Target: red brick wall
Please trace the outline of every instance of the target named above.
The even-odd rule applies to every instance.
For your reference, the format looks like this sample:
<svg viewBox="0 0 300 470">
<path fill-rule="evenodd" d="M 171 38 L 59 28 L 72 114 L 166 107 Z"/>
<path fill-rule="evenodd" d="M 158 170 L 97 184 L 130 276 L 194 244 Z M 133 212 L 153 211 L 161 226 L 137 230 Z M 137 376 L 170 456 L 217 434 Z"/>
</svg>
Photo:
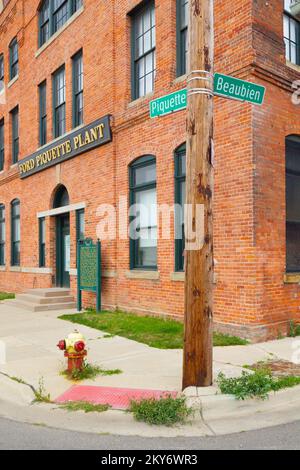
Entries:
<svg viewBox="0 0 300 470">
<path fill-rule="evenodd" d="M 0 272 L 0 290 L 21 291 L 28 287 L 51 286 L 54 278 L 49 274 L 11 273 L 9 266 L 10 239 L 9 204 L 16 197 L 20 198 L 22 223 L 21 267 L 38 268 L 38 232 L 37 213 L 51 208 L 54 191 L 58 184 L 64 184 L 68 189 L 71 203 L 85 202 L 86 235 L 96 238 L 97 208 L 101 203 L 118 205 L 119 196 L 128 197 L 128 165 L 140 155 L 155 154 L 157 163 L 157 203 L 174 204 L 174 150 L 185 141 L 185 112 L 153 120 L 149 120 L 149 100 L 184 87 L 185 79 L 176 79 L 176 2 L 172 0 L 156 0 L 157 73 L 154 93 L 149 97 L 131 103 L 130 78 L 130 21 L 128 14 L 140 0 L 85 0 L 83 12 L 37 58 L 37 23 L 36 10 L 40 1 L 12 0 L 0 17 L 0 53 L 5 52 L 5 75 L 8 76 L 8 44 L 16 34 L 19 42 L 20 77 L 6 92 L 6 106 L 0 105 L 0 118 L 5 117 L 6 164 L 4 173 L 0 174 L 0 202 L 7 206 L 7 264 L 5 272 Z M 215 324 L 219 329 L 259 339 L 277 335 L 280 328 L 285 329 L 289 319 L 299 320 L 299 286 L 283 284 L 285 269 L 285 135 L 299 132 L 299 109 L 290 102 L 291 81 L 299 76 L 299 72 L 286 66 L 282 33 L 282 1 L 215 0 L 215 70 L 260 83 L 267 87 L 266 103 L 261 107 L 215 98 L 215 178 L 214 235 L 216 268 L 215 303 Z M 52 119 L 51 106 L 51 75 L 62 63 L 66 64 L 67 94 L 67 131 L 71 131 L 71 56 L 83 47 L 84 75 L 84 119 L 85 125 L 106 114 L 113 115 L 113 142 L 21 181 L 16 168 L 10 168 L 11 150 L 9 111 L 18 104 L 20 109 L 20 159 L 34 152 L 38 146 L 38 84 L 47 78 L 48 122 L 48 138 L 51 138 Z M 129 279 L 129 240 L 103 241 L 103 268 L 111 277 L 103 277 L 103 299 L 105 307 L 183 317 L 183 283 L 170 280 L 174 267 L 174 233 L 169 240 L 158 239 L 158 280 Z M 47 219 L 47 267 L 55 268 L 54 219 Z M 71 213 L 72 265 L 75 269 L 75 214 Z M 76 293 L 76 277 L 71 278 L 72 291 Z M 91 296 L 84 296 L 85 306 L 93 301 Z"/>
</svg>

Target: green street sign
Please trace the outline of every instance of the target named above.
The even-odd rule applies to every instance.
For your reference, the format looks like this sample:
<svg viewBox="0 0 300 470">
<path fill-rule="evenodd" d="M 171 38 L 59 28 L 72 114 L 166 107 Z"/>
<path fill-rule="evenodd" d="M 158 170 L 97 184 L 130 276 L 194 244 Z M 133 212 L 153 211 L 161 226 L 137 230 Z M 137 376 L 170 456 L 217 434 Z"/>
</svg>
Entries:
<svg viewBox="0 0 300 470">
<path fill-rule="evenodd" d="M 150 117 L 153 118 L 166 115 L 177 111 L 185 109 L 187 105 L 187 89 L 183 89 L 151 101 L 150 104 Z"/>
<path fill-rule="evenodd" d="M 254 83 L 242 80 L 222 74 L 216 73 L 214 75 L 214 95 L 220 96 L 226 98 L 233 99 L 258 105 L 262 105 L 264 100 L 266 89 L 265 87 Z M 150 104 L 150 117 L 153 118 L 166 115 L 178 111 L 185 109 L 187 105 L 187 89 L 183 89 L 151 101 Z"/>
<path fill-rule="evenodd" d="M 263 86 L 229 76 L 217 73 L 214 73 L 214 94 L 220 96 L 259 105 L 263 104 L 266 88 Z"/>
</svg>

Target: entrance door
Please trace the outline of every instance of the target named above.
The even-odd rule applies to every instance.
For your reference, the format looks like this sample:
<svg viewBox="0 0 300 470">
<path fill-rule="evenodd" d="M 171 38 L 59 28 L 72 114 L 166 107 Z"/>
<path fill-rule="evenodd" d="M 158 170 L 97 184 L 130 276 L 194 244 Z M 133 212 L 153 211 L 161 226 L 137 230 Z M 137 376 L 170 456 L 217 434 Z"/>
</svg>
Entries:
<svg viewBox="0 0 300 470">
<path fill-rule="evenodd" d="M 57 287 L 70 287 L 70 227 L 70 221 L 69 214 L 64 214 L 57 217 L 57 238 L 56 261 L 56 272 L 57 270 L 56 283 Z"/>
</svg>

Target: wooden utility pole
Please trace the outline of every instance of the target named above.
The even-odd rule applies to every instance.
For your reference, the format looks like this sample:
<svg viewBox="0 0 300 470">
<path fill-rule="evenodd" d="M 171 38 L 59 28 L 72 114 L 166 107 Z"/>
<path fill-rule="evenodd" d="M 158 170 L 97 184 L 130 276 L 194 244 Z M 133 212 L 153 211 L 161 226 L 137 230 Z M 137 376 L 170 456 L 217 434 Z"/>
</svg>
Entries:
<svg viewBox="0 0 300 470">
<path fill-rule="evenodd" d="M 212 212 L 213 180 L 213 74 L 213 0 L 189 0 L 189 40 L 188 73 L 187 85 L 188 91 L 187 120 L 187 173 L 186 177 L 187 205 L 191 205 L 192 211 L 187 211 L 186 224 L 187 228 L 186 237 L 186 246 L 185 317 L 184 359 L 183 370 L 183 389 L 192 386 L 210 386 L 212 382 L 212 326 L 213 304 L 212 294 L 213 282 L 213 235 Z M 189 230 L 197 228 L 197 205 L 204 205 L 204 233 L 203 246 L 197 249 L 188 249 Z"/>
</svg>

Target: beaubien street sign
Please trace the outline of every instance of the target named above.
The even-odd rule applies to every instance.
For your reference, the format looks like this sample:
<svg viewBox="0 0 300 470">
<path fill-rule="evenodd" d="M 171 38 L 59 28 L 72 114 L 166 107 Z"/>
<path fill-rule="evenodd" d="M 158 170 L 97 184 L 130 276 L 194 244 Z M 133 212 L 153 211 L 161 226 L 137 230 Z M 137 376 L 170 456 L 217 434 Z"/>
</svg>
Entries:
<svg viewBox="0 0 300 470">
<path fill-rule="evenodd" d="M 254 83 L 242 80 L 222 74 L 216 73 L 214 75 L 214 94 L 222 97 L 250 103 L 258 105 L 262 105 L 264 100 L 266 89 L 265 87 Z M 166 115 L 186 108 L 187 104 L 187 89 L 182 89 L 178 91 L 151 101 L 150 104 L 150 117 L 153 118 Z"/>
<path fill-rule="evenodd" d="M 265 92 L 266 90 L 264 86 L 258 85 L 254 83 L 242 80 L 229 76 L 217 73 L 214 73 L 214 94 L 224 97 L 230 98 L 241 101 L 245 101 L 253 104 L 262 105 L 264 100 Z"/>
</svg>

